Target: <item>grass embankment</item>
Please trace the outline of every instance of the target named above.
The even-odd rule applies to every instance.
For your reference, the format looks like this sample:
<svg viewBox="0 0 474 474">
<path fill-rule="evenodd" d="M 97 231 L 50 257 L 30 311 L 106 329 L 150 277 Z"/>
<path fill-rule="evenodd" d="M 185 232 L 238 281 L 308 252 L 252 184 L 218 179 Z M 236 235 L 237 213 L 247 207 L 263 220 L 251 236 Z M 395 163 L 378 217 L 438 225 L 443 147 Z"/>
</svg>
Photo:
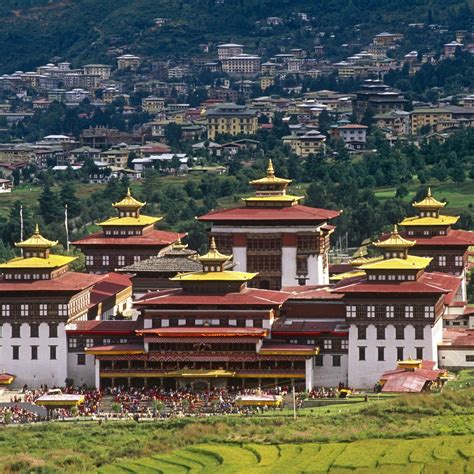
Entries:
<svg viewBox="0 0 474 474">
<path fill-rule="evenodd" d="M 434 438 L 433 444 L 442 448 L 446 442 L 446 452 L 451 452 L 457 445 L 457 454 L 450 457 L 448 461 L 471 462 L 474 428 L 474 388 L 459 391 L 445 391 L 440 395 L 406 396 L 375 402 L 361 403 L 329 409 L 325 407 L 301 410 L 296 421 L 287 413 L 263 416 L 241 417 L 235 416 L 194 419 L 189 418 L 154 422 L 106 422 L 101 425 L 93 422 L 73 423 L 52 423 L 34 426 L 7 427 L 0 430 L 0 470 L 29 472 L 36 467 L 43 472 L 70 471 L 89 472 L 107 468 L 107 472 L 120 472 L 122 463 L 150 462 L 150 456 L 158 456 L 157 466 L 140 469 L 132 465 L 129 472 L 178 472 L 162 454 L 189 456 L 190 448 L 198 449 L 200 456 L 192 458 L 190 462 L 196 468 L 183 467 L 184 472 L 198 472 L 199 461 L 210 472 L 208 454 L 211 445 L 217 445 L 217 472 L 230 472 L 222 463 L 228 464 L 239 458 L 240 450 L 234 451 L 234 446 L 246 450 L 246 463 L 251 461 L 252 467 L 236 464 L 236 473 L 259 468 L 248 445 L 255 445 L 266 452 L 264 462 L 272 472 L 302 472 L 299 467 L 313 458 L 323 466 L 331 452 L 338 452 L 337 463 L 332 465 L 337 472 L 344 472 L 347 463 L 368 457 L 371 463 L 379 465 L 383 457 L 400 449 L 404 453 L 411 452 L 405 440 L 428 438 Z M 420 464 L 430 465 L 440 458 L 434 456 L 434 448 L 423 453 L 427 461 L 412 461 Z M 448 436 L 458 436 L 459 443 L 454 443 Z M 169 470 L 162 469 L 164 465 L 171 466 Z M 419 444 L 413 442 L 414 450 Z M 275 455 L 274 446 L 280 454 Z M 466 452 L 460 450 L 466 445 Z"/>
</svg>

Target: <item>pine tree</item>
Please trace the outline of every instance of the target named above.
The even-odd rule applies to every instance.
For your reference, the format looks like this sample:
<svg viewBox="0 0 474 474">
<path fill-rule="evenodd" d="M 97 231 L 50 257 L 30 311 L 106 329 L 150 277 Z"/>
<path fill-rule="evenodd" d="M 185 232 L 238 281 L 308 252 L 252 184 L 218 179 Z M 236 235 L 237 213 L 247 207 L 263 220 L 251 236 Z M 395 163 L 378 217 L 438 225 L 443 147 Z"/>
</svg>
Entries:
<svg viewBox="0 0 474 474">
<path fill-rule="evenodd" d="M 64 214 L 62 205 L 60 200 L 57 194 L 52 190 L 50 186 L 45 185 L 39 199 L 39 212 L 43 219 L 46 224 L 49 224 L 54 222 L 58 222 L 62 219 Z"/>
<path fill-rule="evenodd" d="M 63 206 L 67 204 L 68 210 L 68 217 L 77 217 L 81 212 L 81 205 L 79 200 L 75 194 L 75 189 L 72 183 L 66 182 L 61 189 L 60 194 L 60 199 Z"/>
</svg>

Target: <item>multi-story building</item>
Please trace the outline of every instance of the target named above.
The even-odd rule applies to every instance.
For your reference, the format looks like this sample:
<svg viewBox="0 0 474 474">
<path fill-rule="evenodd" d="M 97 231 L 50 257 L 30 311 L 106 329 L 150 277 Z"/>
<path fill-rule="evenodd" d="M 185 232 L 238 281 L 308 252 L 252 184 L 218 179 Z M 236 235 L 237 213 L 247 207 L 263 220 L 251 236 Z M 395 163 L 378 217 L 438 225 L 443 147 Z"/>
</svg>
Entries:
<svg viewBox="0 0 474 474">
<path fill-rule="evenodd" d="M 428 127 L 434 130 L 435 126 L 440 122 L 447 121 L 452 119 L 452 113 L 448 109 L 437 107 L 432 108 L 416 109 L 410 112 L 411 124 L 411 133 L 415 135 L 419 132 L 422 127 Z"/>
<path fill-rule="evenodd" d="M 389 47 L 387 46 L 391 46 L 395 44 L 403 39 L 404 35 L 399 33 L 392 33 L 385 32 L 375 35 L 373 42 L 376 45 Z"/>
<path fill-rule="evenodd" d="M 138 56 L 130 54 L 126 54 L 121 56 L 117 57 L 117 66 L 119 70 L 128 69 L 132 70 L 132 71 L 136 70 L 140 67 L 141 63 L 141 58 Z"/>
<path fill-rule="evenodd" d="M 263 386 L 280 386 L 296 384 L 303 388 L 310 388 L 314 385 L 311 358 L 319 351 L 315 345 L 288 344 L 273 340 L 270 336 L 273 323 L 279 316 L 280 308 L 290 294 L 246 287 L 256 277 L 255 273 L 225 270 L 225 265 L 232 257 L 220 253 L 212 239 L 208 253 L 199 257 L 202 271 L 180 274 L 172 279 L 179 283 L 179 288 L 151 293 L 136 303 L 136 307 L 141 313 L 134 332 L 143 339 L 140 343 L 98 345 L 86 348 L 86 354 L 96 356 L 96 387 L 107 387 L 121 385 L 141 387 L 146 386 L 157 386 L 174 389 L 178 387 L 190 385 L 196 389 L 231 386 L 245 388 L 255 388 Z"/>
<path fill-rule="evenodd" d="M 239 134 L 253 135 L 257 133 L 258 127 L 258 119 L 256 111 L 245 106 L 242 106 L 231 103 L 217 104 L 206 112 L 207 122 L 208 138 L 213 141 L 218 134 L 241 135 Z"/>
<path fill-rule="evenodd" d="M 140 210 L 145 204 L 132 197 L 129 189 L 126 196 L 120 201 L 112 205 L 118 212 L 118 216 L 110 218 L 98 224 L 102 228 L 101 232 L 95 233 L 74 242 L 73 245 L 79 247 L 86 257 L 86 270 L 91 273 L 105 273 L 156 255 L 186 235 L 167 231 L 155 230 L 154 225 L 162 218 L 141 215 Z"/>
<path fill-rule="evenodd" d="M 348 149 L 353 151 L 360 150 L 365 148 L 366 140 L 366 136 L 368 127 L 363 125 L 357 124 L 346 124 L 337 126 L 334 130 L 334 135 L 342 140 L 345 144 Z"/>
<path fill-rule="evenodd" d="M 16 385 L 21 387 L 25 384 L 36 387 L 43 384 L 63 386 L 68 375 L 67 370 L 67 347 L 65 329 L 68 322 L 87 319 L 88 310 L 91 303 L 91 289 L 102 277 L 69 271 L 69 265 L 76 257 L 51 254 L 50 249 L 58 243 L 50 241 L 41 235 L 37 226 L 33 236 L 15 245 L 22 250 L 23 255 L 0 265 L 2 276 L 0 280 L 0 306 L 1 310 L 0 325 L 0 358 L 2 369 L 16 376 Z"/>
<path fill-rule="evenodd" d="M 153 96 L 148 96 L 150 97 L 143 98 L 142 101 L 142 109 L 147 112 L 151 114 L 156 114 L 162 111 L 165 107 L 165 100 L 166 99 Z"/>
<path fill-rule="evenodd" d="M 356 97 L 353 102 L 353 110 L 359 122 L 367 110 L 375 114 L 386 113 L 395 110 L 403 110 L 405 105 L 407 102 L 399 92 L 392 89 L 378 80 L 367 80 L 362 87 L 356 94 Z"/>
<path fill-rule="evenodd" d="M 374 120 L 377 127 L 378 128 L 389 133 L 394 136 L 405 136 L 411 134 L 410 121 L 410 114 L 411 113 L 399 110 L 395 110 L 387 113 L 374 115 Z"/>
<path fill-rule="evenodd" d="M 230 75 L 239 76 L 254 76 L 259 74 L 261 69 L 261 59 L 259 56 L 247 54 L 239 54 L 241 55 L 231 56 L 221 60 L 222 62 L 222 71 Z"/>
<path fill-rule="evenodd" d="M 464 45 L 456 40 L 449 43 L 444 44 L 444 56 L 447 58 L 454 57 L 456 53 L 457 50 L 459 50 L 463 49 Z"/>
<path fill-rule="evenodd" d="M 267 177 L 249 182 L 255 190 L 255 196 L 244 198 L 245 207 L 215 211 L 200 217 L 199 221 L 213 224 L 210 231 L 220 247 L 232 253 L 237 271 L 259 272 L 252 281 L 252 285 L 277 290 L 284 286 L 292 286 L 296 284 L 325 284 L 329 283 L 328 266 L 329 238 L 334 228 L 327 222 L 339 216 L 340 212 L 309 207 L 298 204 L 303 197 L 287 194 L 287 188 L 291 180 L 276 177 L 271 160 L 268 166 Z"/>
<path fill-rule="evenodd" d="M 311 154 L 316 154 L 325 150 L 326 136 L 322 134 L 317 130 L 311 130 L 301 134 L 297 133 L 282 137 L 283 144 L 289 146 L 294 153 L 301 157 L 306 157 Z"/>
<path fill-rule="evenodd" d="M 466 302 L 466 275 L 469 262 L 468 261 L 469 247 L 474 245 L 474 232 L 451 228 L 459 221 L 459 216 L 444 215 L 439 212 L 447 204 L 436 200 L 432 195 L 429 187 L 427 195 L 422 201 L 412 203 L 418 214 L 404 219 L 399 224 L 405 228 L 403 236 L 407 239 L 416 243 L 410 251 L 415 255 L 432 257 L 427 269 L 434 271 L 447 273 L 458 276 L 462 282 L 462 299 Z"/>
<path fill-rule="evenodd" d="M 243 45 L 232 43 L 228 43 L 224 44 L 221 44 L 217 46 L 218 54 L 218 59 L 221 60 L 236 56 L 243 54 Z"/>
<path fill-rule="evenodd" d="M 337 294 L 342 294 L 346 309 L 346 317 L 349 328 L 348 353 L 348 383 L 350 387 L 371 388 L 379 380 L 380 375 L 396 366 L 398 361 L 413 358 L 419 360 L 431 360 L 438 364 L 438 346 L 442 341 L 443 319 L 447 306 L 451 305 L 459 296 L 461 281 L 454 276 L 442 273 L 429 273 L 425 271 L 432 259 L 427 257 L 409 255 L 408 250 L 414 247 L 415 243 L 400 236 L 396 228 L 389 238 L 374 244 L 383 252 L 383 259 L 370 260 L 357 268 L 365 273 L 361 276 L 344 279 L 331 291 Z"/>
<path fill-rule="evenodd" d="M 90 64 L 83 66 L 84 75 L 94 75 L 99 76 L 102 80 L 106 80 L 110 79 L 111 74 L 112 66 L 103 64 Z"/>
</svg>

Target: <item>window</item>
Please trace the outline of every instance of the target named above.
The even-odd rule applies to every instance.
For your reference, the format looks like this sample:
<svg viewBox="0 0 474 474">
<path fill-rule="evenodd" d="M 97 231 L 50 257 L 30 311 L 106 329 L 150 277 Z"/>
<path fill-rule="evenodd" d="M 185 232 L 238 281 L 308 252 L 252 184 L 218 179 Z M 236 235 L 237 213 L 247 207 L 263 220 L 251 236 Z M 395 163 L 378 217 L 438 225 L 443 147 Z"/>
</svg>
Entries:
<svg viewBox="0 0 474 474">
<path fill-rule="evenodd" d="M 94 257 L 91 255 L 87 255 L 86 258 L 86 266 L 92 266 L 94 263 Z"/>
<path fill-rule="evenodd" d="M 70 338 L 68 341 L 68 346 L 70 349 L 77 348 L 77 338 Z"/>
<path fill-rule="evenodd" d="M 103 255 L 102 258 L 102 265 L 104 266 L 108 266 L 109 264 L 109 256 L 107 255 Z"/>
<path fill-rule="evenodd" d="M 441 266 L 446 266 L 446 256 L 442 255 L 438 257 L 438 265 Z"/>
<path fill-rule="evenodd" d="M 32 346 L 31 347 L 31 360 L 37 360 L 38 358 L 38 346 L 36 345 Z"/>
<path fill-rule="evenodd" d="M 365 340 L 366 338 L 366 334 L 367 330 L 366 326 L 357 326 L 358 332 L 358 339 L 361 340 Z"/>
<path fill-rule="evenodd" d="M 465 359 L 467 363 L 468 362 L 474 362 L 474 355 L 466 355 Z"/>
<path fill-rule="evenodd" d="M 47 316 L 48 314 L 48 305 L 46 304 L 40 304 L 39 307 L 39 312 L 40 316 Z"/>
<path fill-rule="evenodd" d="M 404 348 L 402 347 L 398 347 L 396 348 L 397 354 L 397 360 L 399 361 L 404 360 Z"/>
<path fill-rule="evenodd" d="M 121 255 L 119 256 L 118 257 L 118 265 L 120 266 L 124 266 L 125 264 L 125 256 Z"/>
<path fill-rule="evenodd" d="M 347 339 L 343 339 L 341 342 L 341 349 L 343 350 L 347 350 L 349 347 L 349 341 Z"/>
<path fill-rule="evenodd" d="M 405 317 L 408 318 L 413 318 L 414 310 L 413 306 L 405 306 Z"/>
<path fill-rule="evenodd" d="M 424 339 L 424 327 L 422 326 L 415 326 L 415 339 L 420 340 Z"/>
<path fill-rule="evenodd" d="M 425 306 L 424 309 L 424 317 L 427 318 L 434 318 L 434 307 L 432 306 Z"/>
<path fill-rule="evenodd" d="M 52 338 L 57 338 L 58 336 L 58 325 L 55 323 L 50 323 L 49 326 L 49 337 Z"/>
<path fill-rule="evenodd" d="M 396 325 L 398 326 L 395 326 L 395 338 L 398 340 L 404 340 L 405 338 L 405 326 L 400 325 Z"/>
<path fill-rule="evenodd" d="M 386 317 L 389 318 L 393 318 L 394 316 L 394 306 L 386 306 Z"/>
<path fill-rule="evenodd" d="M 367 317 L 370 318 L 374 318 L 375 316 L 375 306 L 371 305 L 372 306 L 367 306 Z"/>
<path fill-rule="evenodd" d="M 416 359 L 421 360 L 423 359 L 423 347 L 417 347 L 415 348 L 416 352 Z"/>
<path fill-rule="evenodd" d="M 33 338 L 38 338 L 39 336 L 39 324 L 35 323 L 31 323 L 30 326 L 30 337 Z"/>
<path fill-rule="evenodd" d="M 50 360 L 56 360 L 57 352 L 57 346 L 53 345 L 51 346 L 49 346 L 50 352 Z"/>
<path fill-rule="evenodd" d="M 29 315 L 29 308 L 28 304 L 21 304 L 20 307 L 20 314 L 23 318 L 24 317 Z"/>
<path fill-rule="evenodd" d="M 11 327 L 12 334 L 11 337 L 14 338 L 20 338 L 21 336 L 21 325 L 17 323 L 13 323 Z"/>
<path fill-rule="evenodd" d="M 5 317 L 9 317 L 10 315 L 10 305 L 8 304 L 3 304 L 2 307 L 2 316 Z"/>
<path fill-rule="evenodd" d="M 377 347 L 377 354 L 378 356 L 377 360 L 379 361 L 383 361 L 385 360 L 384 355 L 385 357 L 385 347 Z"/>
<path fill-rule="evenodd" d="M 63 317 L 67 317 L 68 315 L 68 305 L 66 304 L 58 304 L 58 315 Z"/>
<path fill-rule="evenodd" d="M 349 318 L 355 318 L 356 316 L 356 306 L 352 305 L 348 305 L 346 309 L 346 316 Z"/>
<path fill-rule="evenodd" d="M 12 346 L 12 359 L 15 360 L 19 360 L 19 352 L 20 346 L 14 345 L 16 346 Z"/>
<path fill-rule="evenodd" d="M 94 339 L 92 338 L 86 338 L 85 343 L 85 347 L 88 348 L 93 346 L 94 344 Z"/>
<path fill-rule="evenodd" d="M 333 367 L 340 367 L 341 365 L 341 356 L 339 355 L 333 355 L 332 358 L 332 363 Z"/>
<path fill-rule="evenodd" d="M 134 255 L 133 258 L 133 262 L 136 263 L 140 262 L 141 258 L 139 255 Z"/>
<path fill-rule="evenodd" d="M 330 349 L 328 350 L 332 349 L 332 340 L 328 339 L 325 339 L 323 345 L 324 349 Z"/>
<path fill-rule="evenodd" d="M 316 355 L 315 358 L 315 366 L 318 367 L 322 367 L 323 365 L 323 356 L 321 355 Z"/>
<path fill-rule="evenodd" d="M 463 256 L 455 256 L 455 266 L 462 266 L 464 265 Z"/>
<path fill-rule="evenodd" d="M 379 325 L 376 327 L 377 335 L 377 339 L 380 340 L 384 340 L 385 338 L 385 326 Z"/>
<path fill-rule="evenodd" d="M 359 346 L 359 361 L 365 361 L 366 359 L 366 347 L 364 346 Z"/>
<path fill-rule="evenodd" d="M 77 365 L 85 365 L 86 363 L 86 361 L 85 354 L 78 354 L 77 357 Z"/>
</svg>

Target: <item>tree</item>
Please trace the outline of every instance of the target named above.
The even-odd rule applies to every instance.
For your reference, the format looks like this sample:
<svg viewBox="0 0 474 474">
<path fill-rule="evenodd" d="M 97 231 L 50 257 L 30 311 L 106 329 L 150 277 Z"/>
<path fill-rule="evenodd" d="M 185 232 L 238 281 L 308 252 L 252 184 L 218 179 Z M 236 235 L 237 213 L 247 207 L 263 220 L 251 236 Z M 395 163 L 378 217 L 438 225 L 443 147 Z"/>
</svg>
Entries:
<svg viewBox="0 0 474 474">
<path fill-rule="evenodd" d="M 39 199 L 39 212 L 43 219 L 46 224 L 57 222 L 62 219 L 64 214 L 62 205 L 57 193 L 53 191 L 49 185 L 45 185 Z"/>
<path fill-rule="evenodd" d="M 60 199 L 63 206 L 67 205 L 68 211 L 68 217 L 76 217 L 80 215 L 81 211 L 81 205 L 79 200 L 75 194 L 75 189 L 71 182 L 66 182 L 63 186 L 60 191 Z"/>
</svg>

